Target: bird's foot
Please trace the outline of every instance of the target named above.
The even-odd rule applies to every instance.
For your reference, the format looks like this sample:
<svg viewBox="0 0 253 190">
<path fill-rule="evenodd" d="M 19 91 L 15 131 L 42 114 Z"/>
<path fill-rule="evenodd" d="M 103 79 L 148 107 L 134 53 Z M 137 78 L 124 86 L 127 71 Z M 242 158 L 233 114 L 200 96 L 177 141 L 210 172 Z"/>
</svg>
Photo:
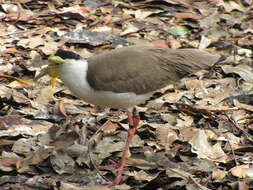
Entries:
<svg viewBox="0 0 253 190">
<path fill-rule="evenodd" d="M 117 174 L 115 178 L 111 183 L 111 181 L 107 182 L 106 182 L 103 184 L 109 187 L 115 186 L 120 184 L 122 180 L 123 176 L 124 168 L 124 164 L 120 163 L 113 163 L 115 164 L 111 164 L 117 167 L 116 170 L 116 174 Z M 109 167 L 111 166 L 110 164 Z"/>
<path fill-rule="evenodd" d="M 125 151 L 126 153 L 126 150 L 124 150 L 123 155 L 120 162 L 118 163 L 112 160 L 110 160 L 108 161 L 112 164 L 104 166 L 100 166 L 100 168 L 105 169 L 115 169 L 116 175 L 115 179 L 111 182 L 106 182 L 103 184 L 109 187 L 115 186 L 120 184 L 123 178 L 124 169 L 126 161 L 126 154 L 124 154 Z"/>
<path fill-rule="evenodd" d="M 131 113 L 132 112 L 128 112 L 128 117 L 129 127 L 127 140 L 122 156 L 120 163 L 117 163 L 111 160 L 109 161 L 113 164 L 106 166 L 102 166 L 105 168 L 112 168 L 116 169 L 116 176 L 113 182 L 107 182 L 104 184 L 110 187 L 117 185 L 118 185 L 121 183 L 123 176 L 124 168 L 126 163 L 126 159 L 128 155 L 130 145 L 131 145 L 133 138 L 140 120 L 140 117 L 136 112 L 135 110 Z"/>
</svg>

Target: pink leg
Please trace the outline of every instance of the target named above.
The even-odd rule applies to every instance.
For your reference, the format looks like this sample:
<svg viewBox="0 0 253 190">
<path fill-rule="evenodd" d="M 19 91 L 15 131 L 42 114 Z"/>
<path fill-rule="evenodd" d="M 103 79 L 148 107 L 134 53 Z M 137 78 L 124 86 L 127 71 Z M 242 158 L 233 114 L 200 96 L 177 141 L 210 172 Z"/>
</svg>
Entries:
<svg viewBox="0 0 253 190">
<path fill-rule="evenodd" d="M 140 119 L 139 115 L 134 114 L 130 112 L 128 112 L 128 117 L 129 127 L 127 140 L 123 153 L 120 163 L 117 166 L 117 175 L 113 182 L 106 183 L 110 186 L 119 185 L 122 179 L 125 165 L 127 156 L 128 154 L 129 148 L 131 144 L 136 131 L 137 127 L 139 123 Z"/>
</svg>

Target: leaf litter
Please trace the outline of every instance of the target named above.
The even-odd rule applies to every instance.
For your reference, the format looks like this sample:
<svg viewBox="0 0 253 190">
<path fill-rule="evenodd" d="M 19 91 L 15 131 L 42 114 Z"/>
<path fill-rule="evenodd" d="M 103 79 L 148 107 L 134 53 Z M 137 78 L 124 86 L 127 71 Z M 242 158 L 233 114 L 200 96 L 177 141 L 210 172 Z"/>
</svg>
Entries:
<svg viewBox="0 0 253 190">
<path fill-rule="evenodd" d="M 60 47 L 75 50 L 85 57 L 91 56 L 97 52 L 107 49 L 134 44 L 173 48 L 197 48 L 220 53 L 227 58 L 225 63 L 208 71 L 203 71 L 187 77 L 178 84 L 172 85 L 160 90 L 144 105 L 138 106 L 141 116 L 141 122 L 134 140 L 125 170 L 123 184 L 113 188 L 116 189 L 252 189 L 252 145 L 253 141 L 252 132 L 252 46 L 252 15 L 253 5 L 251 1 L 206 1 L 182 0 L 165 1 L 161 0 L 137 1 L 63 1 L 59 0 L 50 2 L 25 0 L 17 2 L 6 2 L 1 4 L 0 15 L 1 22 L 0 37 L 0 147 L 0 168 L 1 172 L 0 181 L 1 189 L 46 189 L 63 190 L 110 189 L 102 184 L 105 178 L 112 179 L 114 175 L 113 171 L 98 168 L 120 159 L 126 138 L 128 127 L 124 111 L 110 109 L 105 111 L 77 99 L 60 82 L 55 89 L 48 88 L 49 82 L 47 76 L 39 80 L 40 86 L 22 82 L 31 81 L 47 63 L 46 59 Z"/>
</svg>

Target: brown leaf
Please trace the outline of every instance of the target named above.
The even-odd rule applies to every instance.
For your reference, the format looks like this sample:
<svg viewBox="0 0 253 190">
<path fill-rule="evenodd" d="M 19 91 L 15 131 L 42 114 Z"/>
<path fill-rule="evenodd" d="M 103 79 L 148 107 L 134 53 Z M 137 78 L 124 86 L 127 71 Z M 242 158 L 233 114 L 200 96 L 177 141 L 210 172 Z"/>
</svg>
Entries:
<svg viewBox="0 0 253 190">
<path fill-rule="evenodd" d="M 227 172 L 227 171 L 222 170 L 218 169 L 216 171 L 215 169 L 212 173 L 212 179 L 217 180 L 221 180 L 226 176 Z"/>
<path fill-rule="evenodd" d="M 252 178 L 253 176 L 253 168 L 248 165 L 241 165 L 231 168 L 231 170 L 230 170 L 233 176 L 235 176 L 239 178 Z"/>
<path fill-rule="evenodd" d="M 14 170 L 17 163 L 19 159 L 19 156 L 16 154 L 12 152 L 7 152 L 3 151 L 1 156 L 0 159 L 0 170 L 7 172 L 13 171 Z"/>
<path fill-rule="evenodd" d="M 54 149 L 54 147 L 50 146 L 44 146 L 46 147 L 41 147 L 36 150 L 37 151 L 32 152 L 25 158 L 20 161 L 20 169 L 19 167 L 18 172 L 23 173 L 23 172 L 27 172 L 32 170 L 30 166 L 38 164 L 47 158 L 48 158 L 51 153 Z"/>
<path fill-rule="evenodd" d="M 237 1 L 220 1 L 219 5 L 222 5 L 228 13 L 229 12 L 230 12 L 234 10 L 238 10 L 244 12 L 246 11 L 246 8 L 240 3 L 235 2 Z"/>
<path fill-rule="evenodd" d="M 22 116 L 18 115 L 8 115 L 4 116 L 0 116 L 0 129 L 10 129 L 14 127 L 15 127 L 15 125 L 21 124 L 23 123 L 22 118 Z"/>
<path fill-rule="evenodd" d="M 79 136 L 77 132 L 73 131 L 66 133 L 64 133 L 62 134 L 55 139 L 54 140 L 54 141 L 50 143 L 51 146 L 55 146 L 56 151 L 58 149 L 60 149 L 66 147 L 67 147 L 73 144 L 75 140 L 77 140 Z"/>
<path fill-rule="evenodd" d="M 110 190 L 112 189 L 104 185 L 98 185 L 92 184 L 85 186 L 74 185 L 74 184 L 63 182 L 61 181 L 59 186 L 59 190 Z"/>
<path fill-rule="evenodd" d="M 174 130 L 173 131 L 171 126 L 167 124 L 168 125 L 161 125 L 161 127 L 157 127 L 156 130 L 156 132 L 157 138 L 160 142 L 165 148 L 166 150 L 170 150 L 170 147 L 173 142 L 178 139 L 178 135 L 177 134 Z"/>
<path fill-rule="evenodd" d="M 64 101 L 62 100 L 58 100 L 60 101 L 57 101 L 56 107 L 58 114 L 62 115 L 66 117 L 67 117 L 66 111 L 65 110 Z"/>
<path fill-rule="evenodd" d="M 135 172 L 135 171 L 130 174 L 137 180 L 140 181 L 150 181 L 154 179 L 158 176 L 158 172 L 157 174 L 153 174 L 146 172 L 142 170 L 141 170 L 137 172 Z"/>
<path fill-rule="evenodd" d="M 173 5 L 180 5 L 180 4 L 185 6 L 189 6 L 191 4 L 191 0 L 146 0 L 146 2 L 166 2 Z"/>
<path fill-rule="evenodd" d="M 222 68 L 225 73 L 235 73 L 242 77 L 245 81 L 249 82 L 253 82 L 253 68 L 247 65 L 246 65 L 241 64 L 236 66 L 228 65 L 223 65 Z"/>
<path fill-rule="evenodd" d="M 251 105 L 240 103 L 238 100 L 234 99 L 233 101 L 234 105 L 238 108 L 244 109 L 249 111 L 253 111 L 253 106 Z"/>
<path fill-rule="evenodd" d="M 185 140 L 189 141 L 189 142 L 192 146 L 191 150 L 198 155 L 198 158 L 210 159 L 211 160 L 225 163 L 227 160 L 227 156 L 224 152 L 221 147 L 221 143 L 219 143 L 219 142 L 213 145 L 209 142 L 209 138 L 213 138 L 214 135 L 213 132 L 207 130 L 203 130 L 191 128 L 186 128 L 181 130 L 180 131 L 180 136 Z"/>
<path fill-rule="evenodd" d="M 239 181 L 238 184 L 238 190 L 249 190 L 249 186 L 250 185 L 246 184 L 246 182 Z"/>
<path fill-rule="evenodd" d="M 103 133 L 107 135 L 108 134 L 114 134 L 116 131 L 119 125 L 116 123 L 114 123 L 108 120 L 108 121 L 101 126 L 100 129 Z"/>
<path fill-rule="evenodd" d="M 12 89 L 2 85 L 0 85 L 0 96 L 1 98 L 5 98 L 10 99 L 12 96 L 15 102 L 16 101 L 17 103 L 21 103 L 26 104 L 30 102 L 30 100 L 24 95 L 20 93 L 14 89 Z"/>
<path fill-rule="evenodd" d="M 35 101 L 40 104 L 48 104 L 49 102 L 54 100 L 54 95 L 53 97 L 54 93 L 58 90 L 55 88 L 53 88 L 49 86 L 48 87 L 44 87 L 40 89 L 37 93 L 37 97 L 36 97 Z"/>
<path fill-rule="evenodd" d="M 171 15 L 177 18 L 184 19 L 192 19 L 197 20 L 201 19 L 201 16 L 197 14 L 193 13 L 174 13 Z"/>
<path fill-rule="evenodd" d="M 70 174 L 74 172 L 75 163 L 73 159 L 64 151 L 56 150 L 50 156 L 50 161 L 53 168 L 55 172 L 57 172 L 59 174 Z"/>
<path fill-rule="evenodd" d="M 63 9 L 64 10 L 58 12 L 58 14 L 70 17 L 71 18 L 81 19 L 81 20 L 85 18 L 87 18 L 91 19 L 91 18 L 88 13 L 91 12 L 88 8 L 80 6 L 81 5 L 75 5 L 71 7 L 67 7 Z"/>
</svg>

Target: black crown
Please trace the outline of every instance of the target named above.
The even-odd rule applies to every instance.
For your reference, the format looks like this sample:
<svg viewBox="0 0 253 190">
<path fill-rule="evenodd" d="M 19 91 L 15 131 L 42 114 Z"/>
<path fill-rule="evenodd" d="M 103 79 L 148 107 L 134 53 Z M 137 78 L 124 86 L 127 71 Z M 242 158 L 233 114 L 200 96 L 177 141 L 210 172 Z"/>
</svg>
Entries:
<svg viewBox="0 0 253 190">
<path fill-rule="evenodd" d="M 62 58 L 63 59 L 74 59 L 78 60 L 76 59 L 81 59 L 81 56 L 73 52 L 64 50 L 62 49 L 58 49 L 56 53 L 55 52 L 55 56 L 58 56 Z"/>
</svg>

